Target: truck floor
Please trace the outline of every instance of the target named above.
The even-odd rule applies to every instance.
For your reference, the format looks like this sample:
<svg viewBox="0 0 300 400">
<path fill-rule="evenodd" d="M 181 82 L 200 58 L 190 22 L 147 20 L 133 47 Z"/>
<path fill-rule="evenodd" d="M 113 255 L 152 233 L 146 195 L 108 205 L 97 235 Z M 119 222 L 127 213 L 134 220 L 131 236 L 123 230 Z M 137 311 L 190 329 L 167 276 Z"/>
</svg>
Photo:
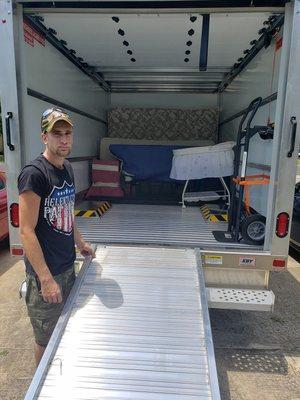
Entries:
<svg viewBox="0 0 300 400">
<path fill-rule="evenodd" d="M 76 224 L 86 240 L 97 243 L 120 243 L 151 244 L 200 247 L 201 248 L 248 248 L 255 249 L 259 248 L 255 246 L 249 246 L 242 243 L 221 243 L 216 241 L 213 235 L 213 230 L 227 230 L 227 223 L 218 222 L 218 223 L 207 222 L 203 217 L 198 207 L 191 207 L 183 208 L 180 206 L 125 204 L 113 204 L 111 208 L 100 218 L 96 217 L 88 218 L 80 217 L 76 217 Z M 84 209 L 88 206 L 96 203 L 83 202 L 75 207 Z"/>
</svg>

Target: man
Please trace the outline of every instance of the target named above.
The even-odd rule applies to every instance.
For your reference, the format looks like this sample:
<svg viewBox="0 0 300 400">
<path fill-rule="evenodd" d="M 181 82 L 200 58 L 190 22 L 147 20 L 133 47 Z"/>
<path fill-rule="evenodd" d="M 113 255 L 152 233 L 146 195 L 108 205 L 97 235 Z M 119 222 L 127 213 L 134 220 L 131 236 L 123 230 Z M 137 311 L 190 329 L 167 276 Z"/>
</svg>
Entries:
<svg viewBox="0 0 300 400">
<path fill-rule="evenodd" d="M 41 119 L 42 137 L 45 149 L 41 155 L 24 167 L 20 174 L 18 181 L 19 195 L 20 233 L 25 253 L 25 260 L 27 280 L 26 302 L 36 342 L 35 353 L 36 364 L 38 365 L 48 343 L 69 293 L 75 280 L 74 266 L 75 256 L 75 243 L 83 256 L 94 255 L 92 248 L 85 242 L 74 224 L 74 210 L 75 192 L 73 171 L 71 165 L 65 158 L 70 154 L 73 141 L 72 122 L 69 116 L 63 111 L 57 108 L 51 108 L 44 112 Z"/>
</svg>

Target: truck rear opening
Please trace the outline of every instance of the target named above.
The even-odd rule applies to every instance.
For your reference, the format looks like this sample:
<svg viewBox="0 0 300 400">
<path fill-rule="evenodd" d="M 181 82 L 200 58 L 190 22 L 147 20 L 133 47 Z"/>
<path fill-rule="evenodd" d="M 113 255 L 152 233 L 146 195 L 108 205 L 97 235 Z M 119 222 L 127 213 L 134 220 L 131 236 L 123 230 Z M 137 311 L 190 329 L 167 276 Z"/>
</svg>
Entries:
<svg viewBox="0 0 300 400">
<path fill-rule="evenodd" d="M 139 13 L 132 9 L 100 9 L 89 11 L 78 4 L 76 11 L 68 9 L 67 4 L 51 9 L 38 3 L 26 2 L 17 8 L 20 27 L 22 78 L 18 85 L 22 84 L 22 124 L 25 133 L 18 144 L 14 130 L 15 112 L 4 113 L 7 131 L 8 155 L 19 159 L 17 169 L 36 156 L 43 147 L 30 132 L 39 132 L 39 122 L 41 111 L 51 104 L 66 109 L 74 122 L 75 144 L 70 160 L 74 167 L 78 199 L 88 195 L 87 199 L 109 201 L 116 205 L 115 210 L 124 209 L 120 224 L 125 228 L 121 238 L 112 238 L 109 242 L 122 242 L 127 229 L 126 210 L 136 208 L 140 228 L 148 217 L 146 204 L 156 208 L 158 216 L 161 205 L 174 206 L 174 224 L 171 234 L 203 248 L 248 249 L 252 243 L 252 251 L 275 253 L 274 246 L 286 248 L 289 238 L 278 237 L 274 231 L 274 211 L 290 213 L 277 204 L 274 196 L 278 170 L 278 150 L 288 144 L 282 142 L 279 123 L 281 106 L 278 102 L 278 93 L 284 92 L 285 62 L 282 56 L 282 43 L 288 44 L 288 31 L 285 42 L 283 26 L 285 11 L 283 7 L 249 10 L 235 10 L 209 9 L 205 11 L 158 8 L 157 14 L 145 8 Z M 249 128 L 261 127 L 252 135 L 246 149 L 240 146 L 242 166 L 237 159 L 237 176 L 247 181 L 247 176 L 264 176 L 266 184 L 239 188 L 237 196 L 243 205 L 243 190 L 245 194 L 246 211 L 261 217 L 244 228 L 245 212 L 236 207 L 234 219 L 241 222 L 232 241 L 220 241 L 212 231 L 227 231 L 228 206 L 236 200 L 229 191 L 230 179 L 223 176 L 231 173 L 216 167 L 220 162 L 215 152 L 198 169 L 198 179 L 182 176 L 182 166 L 173 175 L 175 152 L 188 147 L 212 149 L 221 142 L 235 143 L 239 128 L 239 124 L 249 105 L 258 95 L 261 100 Z M 91 161 L 98 159 L 112 176 L 113 163 L 119 161 L 119 179 L 94 178 L 97 174 L 91 171 Z M 201 209 L 188 228 L 190 215 L 196 211 L 179 210 L 181 202 L 185 207 L 200 201 Z M 87 236 L 98 229 L 96 220 L 79 218 Z M 12 253 L 19 252 L 18 228 L 10 225 Z M 166 173 L 155 175 L 158 161 L 163 161 Z M 163 235 L 163 229 L 159 228 L 160 236 L 153 232 L 156 241 L 169 242 Z M 16 189 L 9 193 L 10 204 L 16 203 Z M 152 240 L 138 231 L 138 242 Z M 80 213 L 87 211 L 84 204 L 78 203 Z M 146 224 L 144 228 L 151 235 L 151 225 Z M 239 240 L 240 233 L 252 240 Z M 160 151 L 165 158 L 157 158 Z M 180 217 L 185 227 L 182 232 Z"/>
</svg>

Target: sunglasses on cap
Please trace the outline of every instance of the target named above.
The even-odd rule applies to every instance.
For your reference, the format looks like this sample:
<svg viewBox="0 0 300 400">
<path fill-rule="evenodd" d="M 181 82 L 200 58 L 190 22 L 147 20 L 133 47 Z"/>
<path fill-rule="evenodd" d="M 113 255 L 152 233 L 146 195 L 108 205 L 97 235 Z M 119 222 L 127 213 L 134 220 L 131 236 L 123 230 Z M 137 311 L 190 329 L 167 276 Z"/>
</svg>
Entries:
<svg viewBox="0 0 300 400">
<path fill-rule="evenodd" d="M 72 126 L 73 126 L 72 122 L 69 116 L 66 112 L 61 109 L 56 107 L 52 107 L 52 108 L 47 109 L 42 113 L 41 124 L 42 132 L 46 132 L 51 130 L 53 127 L 54 123 L 58 121 L 59 120 L 63 120 L 67 122 Z"/>
<path fill-rule="evenodd" d="M 65 111 L 64 111 L 61 109 L 54 107 L 47 109 L 42 113 L 42 117 L 47 117 L 49 115 L 53 112 L 62 113 L 62 114 L 66 114 Z"/>
</svg>

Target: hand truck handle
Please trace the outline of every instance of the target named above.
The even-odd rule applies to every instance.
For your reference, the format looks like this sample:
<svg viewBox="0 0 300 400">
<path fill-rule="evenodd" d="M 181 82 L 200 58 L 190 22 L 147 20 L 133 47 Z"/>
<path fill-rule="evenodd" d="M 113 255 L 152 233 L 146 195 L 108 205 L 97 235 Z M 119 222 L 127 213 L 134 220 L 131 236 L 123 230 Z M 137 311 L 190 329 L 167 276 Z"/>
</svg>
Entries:
<svg viewBox="0 0 300 400">
<path fill-rule="evenodd" d="M 242 118 L 240 122 L 238 131 L 240 134 L 242 133 L 243 125 L 247 117 L 254 106 L 256 105 L 254 114 L 251 120 L 251 122 L 257 110 L 261 103 L 262 99 L 261 97 L 257 97 L 259 98 L 255 98 L 249 105 L 246 112 L 244 113 Z"/>
<path fill-rule="evenodd" d="M 251 129 L 250 128 L 251 123 L 257 111 L 260 106 L 262 101 L 262 97 L 258 97 L 252 101 L 249 105 L 248 110 L 248 114 L 252 109 L 252 111 L 249 118 L 247 122 L 247 130 Z"/>
</svg>

